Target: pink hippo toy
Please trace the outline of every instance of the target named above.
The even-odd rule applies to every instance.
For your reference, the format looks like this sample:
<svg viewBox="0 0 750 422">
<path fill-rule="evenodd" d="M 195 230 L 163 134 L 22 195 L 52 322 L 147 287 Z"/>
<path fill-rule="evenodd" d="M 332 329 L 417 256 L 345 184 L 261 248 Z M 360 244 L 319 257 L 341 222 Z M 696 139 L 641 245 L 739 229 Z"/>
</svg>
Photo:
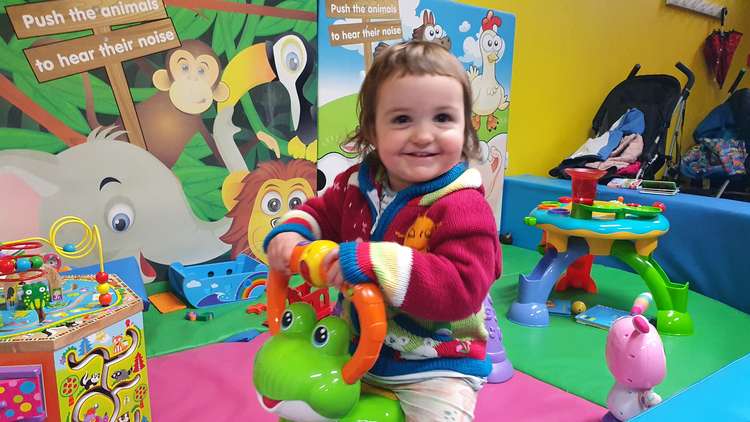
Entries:
<svg viewBox="0 0 750 422">
<path fill-rule="evenodd" d="M 633 316 L 622 317 L 615 321 L 608 334 L 606 346 L 606 359 L 608 367 L 616 381 L 609 393 L 607 399 L 607 406 L 610 411 L 605 417 L 604 421 L 624 421 L 634 417 L 647 409 L 660 403 L 662 398 L 651 389 L 664 379 L 666 372 L 666 359 L 661 339 L 655 327 L 642 315 L 637 314 Z"/>
</svg>

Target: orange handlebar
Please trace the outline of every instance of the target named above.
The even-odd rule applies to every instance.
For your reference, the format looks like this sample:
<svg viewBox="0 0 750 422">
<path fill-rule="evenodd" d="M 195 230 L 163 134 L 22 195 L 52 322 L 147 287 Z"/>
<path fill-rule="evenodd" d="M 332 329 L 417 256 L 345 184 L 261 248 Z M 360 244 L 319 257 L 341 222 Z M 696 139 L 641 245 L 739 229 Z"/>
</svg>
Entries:
<svg viewBox="0 0 750 422">
<path fill-rule="evenodd" d="M 274 270 L 270 270 L 266 288 L 267 298 L 267 319 L 270 333 L 274 335 L 278 334 L 280 327 L 280 319 L 283 313 L 287 296 L 289 278 L 279 272 Z"/>
<path fill-rule="evenodd" d="M 357 311 L 360 327 L 360 335 L 357 347 L 352 357 L 344 366 L 342 373 L 344 381 L 348 384 L 353 384 L 363 376 L 375 363 L 378 357 L 386 335 L 387 327 L 384 302 L 380 288 L 370 282 L 350 287 L 352 301 Z"/>
<path fill-rule="evenodd" d="M 375 284 L 364 283 L 352 286 L 346 285 L 343 290 L 350 297 L 359 317 L 360 329 L 360 335 L 358 345 L 352 357 L 344 366 L 342 372 L 342 377 L 347 384 L 353 384 L 363 376 L 374 364 L 378 356 L 387 332 L 387 327 L 384 300 L 381 291 Z M 280 319 L 283 313 L 287 296 L 289 278 L 277 271 L 270 269 L 266 292 L 268 301 L 267 312 L 269 330 L 273 336 L 279 333 L 280 327 Z M 293 252 L 290 264 L 290 269 L 295 272 L 312 269 L 316 276 L 324 274 L 321 263 L 326 254 L 331 248 L 333 242 L 323 241 L 318 241 L 297 246 Z"/>
</svg>

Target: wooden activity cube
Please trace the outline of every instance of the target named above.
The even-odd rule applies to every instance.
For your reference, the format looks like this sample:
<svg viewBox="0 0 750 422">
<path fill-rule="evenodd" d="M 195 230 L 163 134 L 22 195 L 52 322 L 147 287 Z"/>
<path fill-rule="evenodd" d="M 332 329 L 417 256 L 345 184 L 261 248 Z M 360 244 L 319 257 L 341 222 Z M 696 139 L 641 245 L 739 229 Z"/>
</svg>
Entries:
<svg viewBox="0 0 750 422">
<path fill-rule="evenodd" d="M 45 307 L 46 317 L 41 325 L 34 310 L 0 311 L 3 323 L 0 327 L 0 421 L 29 420 L 33 421 L 98 422 L 150 422 L 151 418 L 141 300 L 118 276 L 109 274 L 113 298 L 111 306 L 103 307 L 98 303 L 97 283 L 93 276 L 64 276 L 63 301 Z"/>
</svg>

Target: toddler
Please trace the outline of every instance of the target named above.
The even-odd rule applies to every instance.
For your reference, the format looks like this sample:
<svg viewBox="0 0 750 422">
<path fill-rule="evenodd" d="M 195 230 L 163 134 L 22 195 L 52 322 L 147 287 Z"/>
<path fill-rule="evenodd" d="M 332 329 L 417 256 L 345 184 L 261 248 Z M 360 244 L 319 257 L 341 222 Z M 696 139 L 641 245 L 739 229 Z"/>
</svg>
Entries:
<svg viewBox="0 0 750 422">
<path fill-rule="evenodd" d="M 379 359 L 362 381 L 372 386 L 391 390 L 399 399 L 408 421 L 472 421 L 478 393 L 492 367 L 486 355 L 486 332 L 482 304 L 492 283 L 501 275 L 501 254 L 493 212 L 484 197 L 480 172 L 467 167 L 467 160 L 476 156 L 479 142 L 471 124 L 471 89 L 464 68 L 449 51 L 435 43 L 412 41 L 387 48 L 377 55 L 363 83 L 359 97 L 359 126 L 351 138 L 363 156 L 362 162 L 341 173 L 324 194 L 287 213 L 264 241 L 271 269 L 287 272 L 292 248 L 302 240 L 329 239 L 341 245 L 326 257 L 328 281 L 335 286 L 368 282 L 379 284 L 387 304 L 388 330 Z M 349 302 L 342 299 L 342 315 L 358 332 L 356 313 Z"/>
</svg>

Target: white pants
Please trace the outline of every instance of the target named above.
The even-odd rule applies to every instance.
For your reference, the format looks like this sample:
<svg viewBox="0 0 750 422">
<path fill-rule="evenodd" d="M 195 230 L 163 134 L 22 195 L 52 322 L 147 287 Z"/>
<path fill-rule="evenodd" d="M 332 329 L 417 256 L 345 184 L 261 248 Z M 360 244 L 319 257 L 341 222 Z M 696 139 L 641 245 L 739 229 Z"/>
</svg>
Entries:
<svg viewBox="0 0 750 422">
<path fill-rule="evenodd" d="M 383 384 L 371 379 L 365 381 L 370 385 L 391 391 L 396 395 L 405 414 L 407 422 L 458 422 L 473 421 L 478 393 L 469 383 L 462 378 L 444 377 L 435 377 L 412 383 L 394 385 L 390 384 Z"/>
</svg>

